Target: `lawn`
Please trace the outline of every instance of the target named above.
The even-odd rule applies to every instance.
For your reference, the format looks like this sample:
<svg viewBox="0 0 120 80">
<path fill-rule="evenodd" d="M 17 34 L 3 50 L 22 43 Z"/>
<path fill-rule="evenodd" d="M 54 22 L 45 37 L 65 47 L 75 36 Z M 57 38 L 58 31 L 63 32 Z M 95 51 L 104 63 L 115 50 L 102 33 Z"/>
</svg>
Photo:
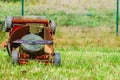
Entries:
<svg viewBox="0 0 120 80">
<path fill-rule="evenodd" d="M 82 51 L 81 49 L 79 50 L 58 50 L 61 52 L 61 56 L 62 60 L 61 66 L 58 67 L 58 66 L 47 65 L 46 67 L 45 65 L 35 62 L 36 61 L 31 61 L 30 64 L 26 65 L 21 65 L 15 64 L 17 65 L 12 65 L 11 61 L 6 52 L 0 51 L 1 52 L 0 57 L 1 55 L 0 62 L 0 79 L 5 80 L 25 80 L 61 80 L 111 80 L 119 80 L 120 78 L 120 66 L 119 68 L 120 62 L 120 58 L 119 60 L 120 55 L 119 52 L 108 52 L 90 51 L 86 51 L 88 50 Z"/>
<path fill-rule="evenodd" d="M 103 27 L 101 28 L 105 28 L 103 29 L 100 28 L 102 27 L 92 28 L 91 28 L 68 27 L 58 27 L 57 32 L 55 36 L 55 45 L 54 47 L 56 52 L 60 52 L 61 54 L 61 65 L 59 66 L 47 65 L 47 66 L 34 61 L 29 61 L 31 62 L 27 65 L 21 65 L 15 64 L 14 66 L 11 62 L 11 60 L 8 55 L 7 52 L 2 49 L 0 51 L 0 75 L 2 80 L 9 80 L 7 79 L 14 80 L 34 80 L 32 79 L 39 80 L 111 80 L 119 80 L 120 78 L 120 66 L 119 68 L 120 62 L 120 50 L 119 46 L 120 42 L 119 43 L 120 37 L 115 37 L 115 35 L 114 31 L 108 28 L 106 29 L 109 31 L 104 30 L 107 27 Z M 98 31 L 95 31 L 99 29 L 99 33 Z M 73 35 L 68 34 L 71 33 L 72 32 L 72 34 Z M 74 28 L 74 29 L 73 33 L 72 31 L 73 29 Z M 67 31 L 64 30 L 68 29 L 67 30 Z M 76 36 L 74 35 L 75 33 L 76 35 Z M 97 37 L 96 35 L 97 32 Z"/>
<path fill-rule="evenodd" d="M 31 4 L 28 0 L 26 0 L 25 7 L 25 15 L 46 15 L 48 19 L 52 19 L 56 21 L 57 23 L 57 28 L 55 36 L 55 43 L 54 47 L 56 52 L 60 52 L 61 54 L 61 66 L 46 65 L 33 61 L 32 61 L 27 65 L 22 65 L 14 64 L 14 66 L 11 62 L 11 58 L 8 55 L 6 50 L 3 48 L 0 49 L 0 79 L 3 80 L 119 80 L 120 78 L 120 36 L 116 37 L 115 28 L 115 4 L 114 0 L 108 1 L 110 0 L 95 0 L 87 2 L 87 0 L 76 0 L 69 4 L 69 0 L 64 0 L 64 4 L 62 0 L 43 0 L 36 2 L 33 0 L 31 0 Z M 4 3 L 0 1 L 0 7 L 2 11 L 1 13 L 0 11 L 0 17 L 1 29 L 3 29 L 4 25 L 4 20 L 7 15 L 11 15 L 12 16 L 17 15 L 21 15 L 21 10 L 19 6 L 21 6 L 19 2 L 11 2 L 13 3 L 4 2 Z M 0 30 L 0 44 L 3 40 L 7 40 L 8 34 Z M 112 5 L 108 7 L 107 5 Z M 80 3 L 81 5 L 77 4 Z M 86 4 L 85 6 L 83 5 Z"/>
</svg>

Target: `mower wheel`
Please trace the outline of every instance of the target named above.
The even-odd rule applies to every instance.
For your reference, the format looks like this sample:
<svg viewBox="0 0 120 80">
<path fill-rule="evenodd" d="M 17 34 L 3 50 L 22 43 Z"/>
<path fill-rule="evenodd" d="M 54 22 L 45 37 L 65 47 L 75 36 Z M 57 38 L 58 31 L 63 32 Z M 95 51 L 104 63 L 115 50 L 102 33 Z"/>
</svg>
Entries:
<svg viewBox="0 0 120 80">
<path fill-rule="evenodd" d="M 55 21 L 51 20 L 49 21 L 50 27 L 50 28 L 53 32 L 55 35 L 56 29 L 56 25 Z"/>
<path fill-rule="evenodd" d="M 5 31 L 8 32 L 9 32 L 9 31 L 12 27 L 12 17 L 11 16 L 7 16 L 5 22 Z"/>
<path fill-rule="evenodd" d="M 18 52 L 16 51 L 12 51 L 12 61 L 13 63 L 17 63 L 18 61 Z"/>
<path fill-rule="evenodd" d="M 60 53 L 55 53 L 55 65 L 60 66 L 61 60 Z"/>
</svg>

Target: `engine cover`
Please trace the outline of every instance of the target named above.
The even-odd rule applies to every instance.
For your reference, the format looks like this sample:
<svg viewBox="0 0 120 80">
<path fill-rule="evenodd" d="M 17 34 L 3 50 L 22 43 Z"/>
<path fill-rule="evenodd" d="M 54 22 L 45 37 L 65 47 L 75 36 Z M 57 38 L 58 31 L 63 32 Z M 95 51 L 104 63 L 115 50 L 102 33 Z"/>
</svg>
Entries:
<svg viewBox="0 0 120 80">
<path fill-rule="evenodd" d="M 38 51 L 42 50 L 44 47 L 44 45 L 38 44 L 33 45 L 27 44 L 23 44 L 22 42 L 21 47 L 22 49 L 26 51 L 26 50 L 29 51 L 35 52 Z M 22 40 L 23 40 L 27 41 L 32 42 L 39 40 L 43 40 L 40 36 L 33 34 L 28 34 L 24 36 L 23 35 Z"/>
</svg>

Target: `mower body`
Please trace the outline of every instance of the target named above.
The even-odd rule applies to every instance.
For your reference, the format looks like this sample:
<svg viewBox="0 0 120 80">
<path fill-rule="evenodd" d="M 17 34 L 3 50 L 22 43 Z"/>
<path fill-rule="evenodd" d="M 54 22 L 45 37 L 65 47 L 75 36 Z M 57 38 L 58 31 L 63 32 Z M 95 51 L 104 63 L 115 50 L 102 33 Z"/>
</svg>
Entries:
<svg viewBox="0 0 120 80">
<path fill-rule="evenodd" d="M 9 35 L 7 43 L 7 50 L 12 59 L 13 63 L 26 64 L 32 59 L 42 62 L 47 63 L 45 64 L 50 63 L 60 65 L 60 55 L 59 53 L 55 53 L 54 50 L 53 46 L 54 42 L 54 37 L 56 26 L 53 20 L 48 21 L 45 17 L 32 16 L 30 17 L 20 16 L 16 17 L 12 17 L 8 16 L 5 21 L 5 28 L 6 32 L 9 32 Z"/>
</svg>

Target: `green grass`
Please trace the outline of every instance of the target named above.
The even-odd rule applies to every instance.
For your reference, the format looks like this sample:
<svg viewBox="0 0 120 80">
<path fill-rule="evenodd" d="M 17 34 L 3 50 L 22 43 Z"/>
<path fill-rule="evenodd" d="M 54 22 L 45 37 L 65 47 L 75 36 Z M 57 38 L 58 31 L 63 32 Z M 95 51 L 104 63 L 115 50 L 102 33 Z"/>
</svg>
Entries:
<svg viewBox="0 0 120 80">
<path fill-rule="evenodd" d="M 11 62 L 11 58 L 8 55 L 4 48 L 0 48 L 0 80 L 119 80 L 120 78 L 120 52 L 120 36 L 116 37 L 115 34 L 115 11 L 114 4 L 113 7 L 109 6 L 109 7 L 104 4 L 107 4 L 114 3 L 114 1 L 111 2 L 107 0 L 103 1 L 97 1 L 96 0 L 94 4 L 92 0 L 88 2 L 88 0 L 79 0 L 81 2 L 76 2 L 77 0 L 73 0 L 73 4 L 70 4 L 66 2 L 67 0 L 63 3 L 62 4 L 62 0 L 58 0 L 52 1 L 41 0 L 37 3 L 33 0 L 31 0 L 31 4 L 29 0 L 25 2 L 25 15 L 46 15 L 48 19 L 52 19 L 56 21 L 57 23 L 57 29 L 54 42 L 55 42 L 55 47 L 54 45 L 55 51 L 62 53 L 61 54 L 61 66 L 56 66 L 48 65 L 46 66 L 37 62 L 33 61 L 32 61 L 27 65 L 21 65 L 15 64 L 14 66 Z M 18 2 L 1 2 L 0 0 L 0 10 L 1 8 L 0 17 L 0 24 L 2 28 L 4 27 L 4 23 L 5 17 L 9 15 L 12 16 L 20 16 L 21 14 L 21 4 Z M 6 40 L 8 36 L 9 35 L 1 30 L 0 31 L 0 43 L 4 40 Z M 82 5 L 86 4 L 86 2 L 88 7 Z M 101 4 L 100 8 L 98 4 L 99 3 Z M 96 7 L 91 7 L 94 5 Z"/>
<path fill-rule="evenodd" d="M 32 61 L 27 65 L 12 65 L 11 61 L 10 61 L 11 59 L 9 58 L 7 53 L 0 50 L 0 52 L 3 52 L 0 55 L 1 56 L 0 61 L 0 79 L 5 80 L 9 79 L 16 80 L 20 79 L 33 80 L 33 79 L 38 80 L 55 80 L 53 79 L 60 80 L 108 80 L 113 79 L 111 80 L 116 80 L 120 79 L 120 71 L 119 73 L 120 67 L 119 68 L 120 62 L 120 58 L 119 60 L 120 54 L 117 52 L 108 52 L 110 53 L 102 52 L 96 52 L 83 51 L 83 52 L 75 50 L 68 50 L 64 51 L 60 50 L 61 54 L 62 62 L 61 66 L 57 67 L 57 66 L 48 65 L 46 66 L 42 64 Z"/>
<path fill-rule="evenodd" d="M 54 8 L 58 5 L 54 4 L 52 7 L 51 4 L 47 3 L 47 2 L 43 4 L 39 4 L 35 3 L 36 4 L 31 4 L 31 3 L 26 1 L 25 4 L 25 15 L 35 15 L 39 16 L 41 15 L 48 16 L 46 17 L 50 20 L 51 19 L 55 20 L 58 26 L 79 26 L 84 27 L 82 26 L 93 27 L 100 26 L 101 24 L 103 25 L 112 27 L 115 26 L 115 9 L 112 9 L 114 8 L 104 10 L 104 8 L 102 9 L 98 9 L 90 7 L 91 8 L 86 8 L 83 12 L 79 12 L 78 7 L 70 7 L 66 5 L 67 6 L 63 5 L 60 5 L 59 8 Z M 1 6 L 0 21 L 0 22 L 3 26 L 6 15 L 7 16 L 20 16 L 21 14 L 21 6 L 20 2 L 12 3 L 14 2 L 8 2 L 10 3 L 4 2 L 4 3 L 0 1 Z M 65 10 L 61 10 L 61 6 L 63 9 L 67 9 Z M 75 10 L 77 12 L 72 12 Z M 70 8 L 71 12 L 69 10 Z M 80 5 L 79 7 L 81 7 Z"/>
<path fill-rule="evenodd" d="M 4 53 L 4 49 L 0 49 L 0 74 L 0 79 L 5 80 L 9 79 L 14 80 L 22 79 L 25 80 L 34 80 L 32 79 L 39 80 L 111 80 L 109 79 L 115 80 L 119 80 L 120 78 L 120 66 L 119 68 L 120 62 L 120 56 L 119 52 L 120 52 L 119 44 L 120 37 L 115 37 L 114 28 L 102 27 L 93 27 L 91 28 L 87 27 L 83 28 L 75 27 L 58 27 L 57 30 L 55 37 L 55 45 L 54 47 L 56 52 L 60 52 L 61 54 L 61 66 L 58 67 L 58 66 L 47 65 L 47 66 L 44 65 L 34 61 L 29 61 L 31 62 L 27 65 L 17 65 L 19 64 L 12 65 L 11 60 L 8 55 L 6 51 Z M 97 37 L 96 35 L 97 32 Z M 107 28 L 107 32 L 106 30 Z"/>
<path fill-rule="evenodd" d="M 49 13 L 45 12 L 47 13 L 35 14 L 36 15 L 45 15 L 49 18 L 53 19 L 54 21 L 55 19 L 59 27 L 60 26 L 79 26 L 84 27 L 82 26 L 93 27 L 100 26 L 101 24 L 107 26 L 112 27 L 116 25 L 114 25 L 115 23 L 115 12 L 114 10 L 106 11 L 107 12 L 102 11 L 96 12 L 98 11 L 94 9 L 90 9 L 89 12 L 90 13 L 77 14 L 79 13 L 65 13 L 64 11 L 60 11 L 53 13 Z"/>
<path fill-rule="evenodd" d="M 7 36 L 8 38 L 7 34 L 4 33 L 6 32 L 0 31 L 0 43 L 4 40 L 6 40 Z"/>
</svg>

